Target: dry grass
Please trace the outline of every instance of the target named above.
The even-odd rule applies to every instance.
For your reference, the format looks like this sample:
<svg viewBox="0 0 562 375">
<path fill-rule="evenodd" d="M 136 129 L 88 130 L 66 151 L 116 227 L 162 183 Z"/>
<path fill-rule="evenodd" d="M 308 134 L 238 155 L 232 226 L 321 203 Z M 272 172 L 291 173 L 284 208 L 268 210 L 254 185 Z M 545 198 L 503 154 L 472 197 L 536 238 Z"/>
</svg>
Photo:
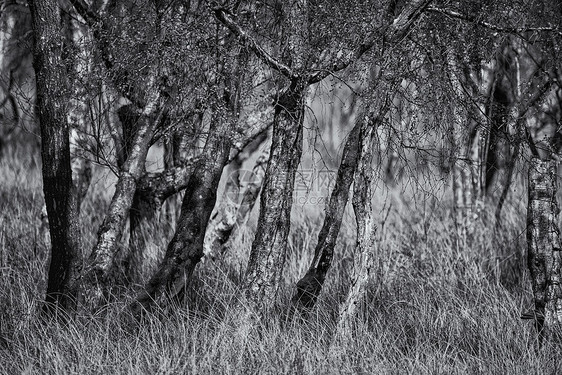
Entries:
<svg viewBox="0 0 562 375">
<path fill-rule="evenodd" d="M 353 266 L 354 224 L 350 211 L 346 217 L 328 283 L 309 321 L 284 323 L 273 312 L 266 321 L 257 322 L 246 314 L 239 298 L 239 287 L 252 237 L 255 217 L 236 239 L 223 262 L 204 262 L 196 273 L 194 287 L 184 305 L 175 307 L 165 320 L 151 317 L 139 328 L 131 329 L 119 313 L 125 306 L 124 301 L 110 305 L 104 315 L 79 317 L 68 322 L 41 319 L 37 313 L 44 292 L 47 250 L 39 231 L 39 215 L 42 202 L 39 169 L 33 165 L 22 166 L 17 155 L 12 159 L 4 159 L 0 166 L 0 334 L 7 342 L 0 345 L 0 374 L 215 374 L 219 373 L 264 374 L 497 374 L 562 373 L 562 361 L 559 348 L 550 343 L 539 348 L 532 324 L 519 319 L 519 313 L 530 305 L 531 295 L 525 267 L 525 198 L 523 186 L 513 193 L 505 211 L 504 229 L 496 232 L 484 216 L 472 241 L 457 240 L 446 196 L 435 203 L 405 204 L 380 191 L 380 216 L 378 253 L 379 269 L 371 283 L 350 338 L 344 342 L 332 343 L 338 307 L 349 286 Z M 289 302 L 294 283 L 304 272 L 311 257 L 322 218 L 322 207 L 294 208 L 284 284 L 279 296 L 279 311 Z M 106 204 L 103 197 L 89 195 L 83 214 L 85 247 L 94 241 L 92 230 L 99 222 L 97 215 Z"/>
</svg>

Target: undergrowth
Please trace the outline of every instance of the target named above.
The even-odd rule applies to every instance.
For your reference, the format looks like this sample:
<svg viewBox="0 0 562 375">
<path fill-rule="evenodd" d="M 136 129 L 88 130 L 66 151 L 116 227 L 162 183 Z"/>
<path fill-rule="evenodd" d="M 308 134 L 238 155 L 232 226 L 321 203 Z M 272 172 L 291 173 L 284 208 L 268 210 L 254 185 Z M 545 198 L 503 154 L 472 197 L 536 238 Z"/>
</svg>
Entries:
<svg viewBox="0 0 562 375">
<path fill-rule="evenodd" d="M 353 274 L 355 238 L 355 226 L 350 206 L 341 231 L 333 266 L 317 306 L 307 319 L 286 320 L 285 312 L 297 281 L 304 273 L 313 255 L 317 234 L 322 223 L 323 207 L 295 207 L 278 307 L 260 321 L 246 310 L 240 288 L 255 225 L 255 211 L 247 226 L 238 232 L 223 260 L 201 262 L 185 301 L 164 314 L 149 316 L 139 325 L 131 326 L 126 313 L 126 301 L 113 302 L 102 314 L 78 316 L 71 319 L 41 318 L 39 311 L 44 293 L 48 252 L 41 226 L 42 199 L 39 166 L 22 167 L 15 158 L 3 160 L 0 166 L 0 339 L 0 374 L 207 374 L 497 374 L 562 373 L 560 350 L 555 344 L 538 345 L 533 324 L 519 319 L 521 312 L 531 306 L 530 284 L 525 265 L 525 211 L 524 186 L 516 187 L 505 207 L 502 225 L 498 230 L 486 211 L 494 211 L 492 204 L 483 210 L 475 231 L 469 238 L 458 236 L 452 220 L 451 203 L 445 198 L 429 205 L 405 204 L 381 193 L 377 240 L 377 269 L 354 322 L 353 331 L 344 341 L 333 339 L 339 306 L 345 297 Z M 82 213 L 84 248 L 91 248 L 96 234 L 91 232 L 99 223 L 108 198 L 90 192 Z"/>
</svg>

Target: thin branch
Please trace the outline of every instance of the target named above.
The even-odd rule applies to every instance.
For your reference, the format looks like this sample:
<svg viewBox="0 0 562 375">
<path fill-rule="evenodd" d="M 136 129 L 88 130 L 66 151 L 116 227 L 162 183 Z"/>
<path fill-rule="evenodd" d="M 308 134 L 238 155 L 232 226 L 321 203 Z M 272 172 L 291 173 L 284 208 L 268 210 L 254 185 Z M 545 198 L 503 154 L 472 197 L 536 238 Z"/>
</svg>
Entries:
<svg viewBox="0 0 562 375">
<path fill-rule="evenodd" d="M 285 76 L 290 79 L 298 78 L 298 74 L 293 71 L 290 67 L 277 60 L 264 50 L 253 37 L 239 25 L 234 21 L 229 12 L 222 7 L 217 5 L 210 7 L 217 19 L 237 36 L 243 42 L 265 63 Z"/>
<path fill-rule="evenodd" d="M 494 31 L 519 35 L 526 32 L 554 32 L 560 35 L 562 35 L 560 28 L 549 25 L 548 26 L 528 27 L 505 27 L 494 24 L 490 22 L 479 20 L 475 17 L 467 15 L 465 15 L 453 10 L 435 7 L 429 7 L 426 11 L 442 14 L 447 16 L 451 18 L 459 19 L 465 21 L 475 23 L 479 25 L 487 28 Z"/>
<path fill-rule="evenodd" d="M 384 33 L 384 40 L 393 44 L 400 42 L 410 30 L 413 24 L 421 15 L 433 0 L 412 0 L 394 20 L 392 24 L 388 27 Z M 329 75 L 342 70 L 346 68 L 359 59 L 373 47 L 379 35 L 377 32 L 373 32 L 366 42 L 363 43 L 350 53 L 346 57 L 330 67 L 323 68 L 309 78 L 309 84 L 314 84 L 324 79 Z"/>
</svg>

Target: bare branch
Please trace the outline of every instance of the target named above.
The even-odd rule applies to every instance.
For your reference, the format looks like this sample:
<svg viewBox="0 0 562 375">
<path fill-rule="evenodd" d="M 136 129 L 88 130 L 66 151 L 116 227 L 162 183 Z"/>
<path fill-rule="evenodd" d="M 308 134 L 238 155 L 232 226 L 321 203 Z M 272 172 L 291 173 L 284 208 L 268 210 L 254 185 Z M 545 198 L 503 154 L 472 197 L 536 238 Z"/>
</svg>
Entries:
<svg viewBox="0 0 562 375">
<path fill-rule="evenodd" d="M 467 15 L 465 15 L 453 10 L 435 7 L 429 7 L 426 11 L 442 14 L 447 16 L 451 18 L 459 19 L 465 21 L 475 23 L 479 25 L 487 28 L 494 31 L 519 35 L 526 32 L 553 32 L 562 35 L 562 31 L 557 27 L 549 25 L 545 26 L 531 27 L 522 27 L 518 28 L 514 27 L 505 27 L 485 21 L 479 20 L 475 17 Z"/>
<path fill-rule="evenodd" d="M 210 8 L 217 19 L 237 36 L 265 63 L 285 76 L 290 79 L 298 78 L 298 75 L 288 66 L 278 61 L 268 53 L 259 44 L 252 36 L 239 25 L 235 21 L 223 7 L 215 6 Z"/>
<path fill-rule="evenodd" d="M 413 24 L 421 15 L 433 0 L 412 0 L 410 4 L 406 5 L 400 14 L 396 17 L 391 25 L 385 31 L 383 37 L 387 42 L 396 43 L 400 41 L 410 30 Z M 309 79 L 309 83 L 312 84 L 319 82 L 329 75 L 342 70 L 346 68 L 359 59 L 375 45 L 379 33 L 373 32 L 367 41 L 363 43 L 341 60 L 329 67 L 321 69 Z"/>
</svg>

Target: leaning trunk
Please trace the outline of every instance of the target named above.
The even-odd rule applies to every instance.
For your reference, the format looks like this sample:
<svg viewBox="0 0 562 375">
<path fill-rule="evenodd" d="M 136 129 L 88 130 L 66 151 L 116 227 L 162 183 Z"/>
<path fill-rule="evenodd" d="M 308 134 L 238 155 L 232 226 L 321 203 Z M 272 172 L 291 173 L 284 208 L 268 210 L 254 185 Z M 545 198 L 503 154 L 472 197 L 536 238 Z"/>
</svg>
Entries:
<svg viewBox="0 0 562 375">
<path fill-rule="evenodd" d="M 150 115 L 159 101 L 160 96 L 156 95 L 151 102 L 140 115 L 137 130 L 133 138 L 131 150 L 122 168 L 108 212 L 98 232 L 98 241 L 89 258 L 88 263 L 80 279 L 77 279 L 74 288 L 81 290 L 80 301 L 88 309 L 99 307 L 102 302 L 108 299 L 114 275 L 114 263 L 118 241 L 120 240 L 131 206 L 138 181 L 143 173 L 147 154 L 154 129 L 161 120 L 164 110 L 157 119 L 153 119 Z"/>
<path fill-rule="evenodd" d="M 556 181 L 556 163 L 552 160 L 542 160 L 533 156 L 529 165 L 527 226 L 528 262 L 534 296 L 534 316 L 537 328 L 541 337 L 547 337 L 556 331 L 560 332 L 562 324 L 562 288 L 560 284 L 562 262 L 558 223 L 558 207 L 556 199 L 557 186 Z"/>
<path fill-rule="evenodd" d="M 346 299 L 340 310 L 336 333 L 336 337 L 348 336 L 351 331 L 351 322 L 356 313 L 357 306 L 363 297 L 369 280 L 374 269 L 375 253 L 375 237 L 376 227 L 372 205 L 374 175 L 372 163 L 376 134 L 376 128 L 380 121 L 380 116 L 370 121 L 366 121 L 362 126 L 360 137 L 361 141 L 361 152 L 356 174 L 352 201 L 357 225 L 357 237 L 356 252 L 358 259 L 355 263 L 353 282 Z"/>
<path fill-rule="evenodd" d="M 130 230 L 129 247 L 126 260 L 126 276 L 127 282 L 135 284 L 144 284 L 153 274 L 164 255 L 164 251 L 160 249 L 154 240 L 159 234 L 156 218 L 160 215 L 160 221 L 173 226 L 176 221 L 176 206 L 179 206 L 179 196 L 175 194 L 184 189 L 195 167 L 194 158 L 189 156 L 194 150 L 194 140 L 190 139 L 187 129 L 190 126 L 200 126 L 202 118 L 194 115 L 193 124 L 187 122 L 184 128 L 173 133 L 169 142 L 165 143 L 165 168 L 163 172 L 158 174 L 151 174 L 145 173 L 139 182 L 134 197 L 130 213 Z M 127 147 L 125 143 L 123 149 L 127 152 Z"/>
<path fill-rule="evenodd" d="M 307 273 L 297 284 L 297 290 L 292 300 L 293 307 L 302 312 L 306 312 L 313 308 L 319 295 L 327 273 L 330 268 L 338 235 L 348 200 L 350 187 L 354 177 L 360 152 L 361 142 L 361 125 L 359 121 L 351 131 L 345 144 L 341 163 L 339 167 L 335 185 L 325 214 L 324 223 L 318 237 L 318 242 L 315 249 L 315 256 Z"/>
<path fill-rule="evenodd" d="M 263 143 L 267 140 L 267 132 L 259 133 L 257 138 L 235 156 L 228 166 L 226 171 L 227 179 L 223 196 L 209 224 L 204 244 L 205 254 L 213 259 L 217 256 L 222 256 L 226 245 L 234 231 L 236 226 L 241 223 L 240 220 L 245 221 L 246 216 L 253 206 L 257 196 L 261 187 L 261 182 L 259 170 L 261 169 L 260 161 L 264 158 L 258 157 L 256 165 L 252 172 L 242 168 L 243 164 L 249 159 L 254 156 Z"/>
<path fill-rule="evenodd" d="M 203 249 L 203 242 L 208 222 L 216 200 L 216 193 L 222 172 L 228 158 L 230 146 L 226 128 L 227 124 L 217 124 L 215 118 L 209 131 L 209 138 L 206 143 L 199 166 L 193 172 L 187 185 L 175 234 L 168 246 L 165 257 L 157 272 L 151 279 L 145 289 L 139 296 L 132 308 L 133 313 L 136 317 L 140 317 L 143 311 L 151 311 L 155 305 L 164 306 L 171 300 L 181 298 L 195 268 L 204 254 Z"/>
</svg>

